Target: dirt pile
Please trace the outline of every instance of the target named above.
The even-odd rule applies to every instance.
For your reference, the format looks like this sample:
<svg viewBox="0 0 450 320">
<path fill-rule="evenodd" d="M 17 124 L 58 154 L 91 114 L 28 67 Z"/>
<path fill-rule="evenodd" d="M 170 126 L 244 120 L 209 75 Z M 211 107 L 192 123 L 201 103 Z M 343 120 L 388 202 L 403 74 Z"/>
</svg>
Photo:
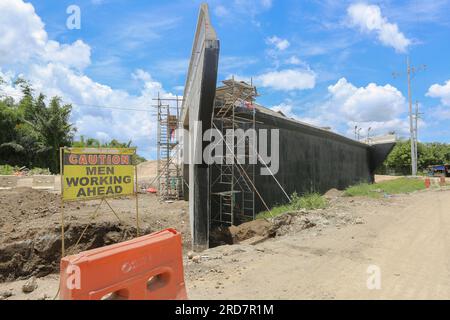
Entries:
<svg viewBox="0 0 450 320">
<path fill-rule="evenodd" d="M 0 245 L 0 281 L 7 281 L 25 278 L 31 276 L 41 277 L 59 270 L 59 260 L 61 256 L 61 233 L 59 226 L 54 226 L 48 229 L 38 231 L 26 239 L 14 241 Z M 66 255 L 107 245 L 131 239 L 136 236 L 136 227 L 124 226 L 109 222 L 103 222 L 90 224 L 78 244 L 76 244 L 86 226 L 85 224 L 66 224 L 65 238 Z M 149 233 L 149 230 L 141 230 L 144 234 Z"/>
<path fill-rule="evenodd" d="M 244 223 L 238 226 L 234 226 L 228 227 L 234 243 L 238 243 L 256 236 L 265 237 L 272 237 L 275 235 L 275 231 L 276 227 L 273 222 L 263 219 L 259 219 Z"/>
<path fill-rule="evenodd" d="M 361 224 L 365 222 L 359 217 L 359 213 L 352 208 L 355 207 L 354 200 L 348 197 L 343 197 L 343 192 L 335 189 L 332 189 L 324 195 L 329 201 L 329 205 L 326 209 L 308 210 L 303 209 L 298 211 L 287 212 L 272 218 L 266 219 L 259 219 L 242 224 L 238 226 L 232 226 L 222 231 L 222 244 L 232 244 L 241 243 L 246 240 L 259 237 L 264 239 L 288 235 L 297 233 L 307 229 L 316 228 L 319 230 L 327 226 L 334 226 L 339 228 L 345 225 L 352 224 Z M 359 199 L 358 203 L 367 202 L 367 205 L 376 204 L 383 204 L 379 200 L 371 199 Z M 221 238 L 218 235 L 216 239 Z M 218 234 L 220 230 L 216 230 Z"/>
<path fill-rule="evenodd" d="M 39 277 L 58 271 L 61 254 L 61 233 L 60 229 L 61 215 L 59 195 L 45 191 L 28 188 L 18 188 L 11 190 L 0 190 L 0 282 L 18 279 L 23 279 L 33 275 Z M 120 222 L 105 203 L 99 208 L 97 219 L 91 219 L 100 201 L 77 202 L 65 203 L 65 237 L 66 255 L 131 239 L 136 236 L 135 205 L 135 199 L 125 197 L 116 199 L 111 199 L 107 201 L 118 215 Z M 187 202 L 182 201 L 171 203 L 159 202 L 156 196 L 146 194 L 139 196 L 141 234 L 146 234 L 170 227 L 176 229 L 182 233 L 184 247 L 190 247 L 189 221 L 187 211 Z M 86 226 L 86 231 L 79 244 L 75 245 Z"/>
<path fill-rule="evenodd" d="M 337 198 L 343 195 L 344 193 L 344 192 L 334 188 L 333 188 L 329 190 L 324 194 L 324 197 L 328 199 L 328 200 Z"/>
<path fill-rule="evenodd" d="M 271 219 L 259 219 L 244 223 L 238 226 L 232 226 L 228 228 L 232 241 L 230 244 L 240 243 L 246 240 L 257 237 L 265 239 L 283 235 L 289 232 L 304 230 L 315 226 L 316 224 L 302 212 L 287 212 Z"/>
<path fill-rule="evenodd" d="M 157 176 L 157 165 L 158 165 L 157 161 L 153 160 L 149 160 L 141 163 L 137 166 L 138 182 L 141 187 L 142 188 L 146 189 L 150 187 L 152 187 L 156 188 L 157 186 L 157 181 L 155 180 Z"/>
<path fill-rule="evenodd" d="M 16 231 L 18 224 L 37 218 L 44 218 L 59 212 L 60 201 L 58 195 L 28 188 L 17 188 L 17 189 L 0 192 L 0 231 L 1 229 L 0 239 Z"/>
</svg>

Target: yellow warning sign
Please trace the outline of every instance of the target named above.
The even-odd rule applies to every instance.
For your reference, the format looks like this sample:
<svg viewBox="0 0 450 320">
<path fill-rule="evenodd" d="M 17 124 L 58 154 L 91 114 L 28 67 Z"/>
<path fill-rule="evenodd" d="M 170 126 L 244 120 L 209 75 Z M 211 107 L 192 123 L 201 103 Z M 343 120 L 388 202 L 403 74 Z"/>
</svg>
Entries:
<svg viewBox="0 0 450 320">
<path fill-rule="evenodd" d="M 135 194 L 135 166 L 133 161 L 136 150 L 132 148 L 64 148 L 61 150 L 62 174 L 62 196 L 64 201 L 87 200 L 101 198 L 108 198 Z"/>
</svg>

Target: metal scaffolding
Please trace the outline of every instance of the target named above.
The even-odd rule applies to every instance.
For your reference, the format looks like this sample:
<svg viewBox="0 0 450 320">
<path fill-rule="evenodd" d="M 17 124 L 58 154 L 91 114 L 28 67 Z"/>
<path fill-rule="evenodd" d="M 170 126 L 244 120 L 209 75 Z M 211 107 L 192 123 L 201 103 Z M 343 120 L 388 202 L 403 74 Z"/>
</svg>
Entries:
<svg viewBox="0 0 450 320">
<path fill-rule="evenodd" d="M 152 99 L 158 102 L 153 106 L 157 108 L 157 176 L 158 194 L 162 200 L 177 200 L 183 198 L 183 188 L 181 168 L 180 150 L 181 146 L 175 131 L 180 127 L 180 108 L 182 100 L 177 97 L 173 99 L 165 98 L 161 98 L 158 92 L 158 99 Z"/>
<path fill-rule="evenodd" d="M 212 122 L 214 128 L 220 132 L 221 140 L 216 142 L 225 146 L 222 154 L 215 154 L 215 162 L 210 167 L 210 224 L 235 225 L 255 219 L 255 172 L 256 162 L 251 163 L 251 153 L 255 152 L 255 146 L 251 144 L 257 141 L 255 136 L 252 143 L 247 134 L 237 134 L 237 129 L 241 129 L 245 132 L 256 132 L 255 109 L 254 101 L 257 94 L 255 87 L 244 82 L 232 80 L 223 81 L 224 86 L 217 88 Z M 239 150 L 239 146 L 244 146 L 244 148 Z"/>
</svg>

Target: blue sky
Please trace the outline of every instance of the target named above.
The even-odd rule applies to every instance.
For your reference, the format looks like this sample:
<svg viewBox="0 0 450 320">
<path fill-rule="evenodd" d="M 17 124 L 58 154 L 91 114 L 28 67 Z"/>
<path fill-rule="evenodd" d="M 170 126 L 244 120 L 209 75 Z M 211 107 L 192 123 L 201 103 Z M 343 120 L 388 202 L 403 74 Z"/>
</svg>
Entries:
<svg viewBox="0 0 450 320">
<path fill-rule="evenodd" d="M 406 55 L 410 56 L 413 66 L 426 65 L 426 70 L 418 72 L 413 79 L 413 101 L 418 100 L 423 114 L 420 124 L 420 141 L 450 142 L 450 20 L 448 16 L 450 1 L 328 1 L 232 0 L 208 2 L 212 21 L 221 42 L 219 81 L 232 75 L 245 80 L 252 78 L 259 90 L 258 102 L 299 120 L 328 127 L 350 137 L 355 124 L 362 128 L 362 135 L 371 126 L 373 134 L 383 134 L 393 130 L 403 137 L 408 133 L 406 75 Z M 0 75 L 9 82 L 0 89 L 14 95 L 19 94 L 11 81 L 20 74 L 30 79 L 37 90 L 52 95 L 60 95 L 66 101 L 75 104 L 72 118 L 79 130 L 77 134 L 107 140 L 111 138 L 135 141 L 141 154 L 149 158 L 155 158 L 156 123 L 149 111 L 152 98 L 159 92 L 169 96 L 182 95 L 200 1 L 76 0 L 1 0 L 0 7 Z M 81 13 L 81 29 L 67 29 L 67 7 L 77 4 Z M 393 77 L 392 72 L 399 72 L 399 77 Z M 109 109 L 105 106 L 129 110 Z"/>
</svg>

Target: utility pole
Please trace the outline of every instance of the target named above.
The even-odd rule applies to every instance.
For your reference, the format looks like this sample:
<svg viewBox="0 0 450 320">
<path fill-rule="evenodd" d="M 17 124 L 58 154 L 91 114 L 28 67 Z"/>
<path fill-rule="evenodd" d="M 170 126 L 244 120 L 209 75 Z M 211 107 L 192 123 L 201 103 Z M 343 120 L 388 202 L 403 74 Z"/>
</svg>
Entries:
<svg viewBox="0 0 450 320">
<path fill-rule="evenodd" d="M 426 65 L 422 65 L 418 68 L 412 67 L 410 64 L 410 60 L 408 55 L 407 58 L 407 77 L 408 97 L 409 111 L 410 133 L 411 159 L 411 170 L 412 176 L 417 176 L 417 149 L 416 151 L 417 146 L 415 134 L 412 105 L 412 101 L 411 82 L 416 72 L 420 70 L 424 70 L 426 67 Z M 393 76 L 395 77 L 399 74 L 393 73 Z"/>
<path fill-rule="evenodd" d="M 415 115 L 414 120 L 415 118 L 414 133 L 414 141 L 415 145 L 414 147 L 415 155 L 416 167 L 416 171 L 417 173 L 418 161 L 418 111 L 419 105 L 418 107 L 418 102 L 416 101 L 415 111 Z"/>
<path fill-rule="evenodd" d="M 415 144 L 415 140 L 413 122 L 412 104 L 411 83 L 411 69 L 410 65 L 409 56 L 407 56 L 407 71 L 408 93 L 409 109 L 410 131 L 411 156 L 412 176 L 416 176 L 417 174 L 417 164 L 416 157 Z"/>
<path fill-rule="evenodd" d="M 420 102 L 416 101 L 415 111 L 415 115 L 414 119 L 415 119 L 414 133 L 415 149 L 415 154 L 416 164 L 418 167 L 418 119 L 419 119 L 421 114 L 423 114 L 424 113 L 419 113 L 419 103 Z"/>
</svg>

